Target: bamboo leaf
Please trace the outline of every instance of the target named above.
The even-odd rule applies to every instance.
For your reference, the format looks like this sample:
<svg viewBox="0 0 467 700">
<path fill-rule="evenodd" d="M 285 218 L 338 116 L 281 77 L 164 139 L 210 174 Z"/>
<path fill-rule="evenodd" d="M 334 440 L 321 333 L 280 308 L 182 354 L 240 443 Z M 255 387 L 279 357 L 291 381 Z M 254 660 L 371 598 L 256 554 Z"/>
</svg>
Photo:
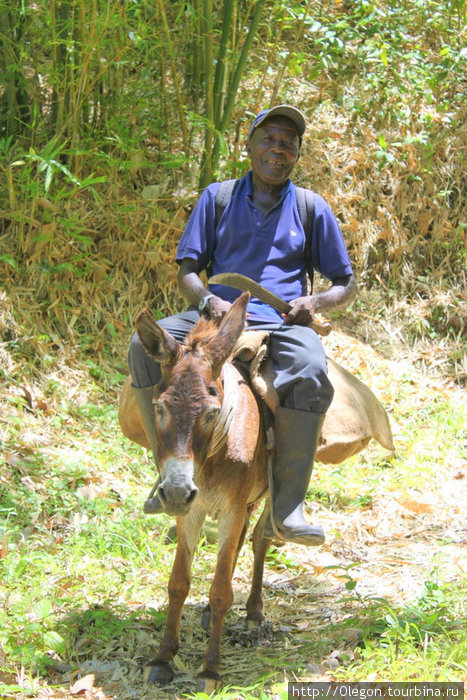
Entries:
<svg viewBox="0 0 467 700">
<path fill-rule="evenodd" d="M 58 161 L 52 160 L 49 162 L 54 165 L 56 169 L 60 170 L 64 175 L 66 175 L 69 180 L 79 187 L 81 187 L 81 183 L 69 170 L 66 166 Z"/>
<path fill-rule="evenodd" d="M 381 147 L 383 150 L 387 150 L 387 144 L 385 139 L 383 135 L 379 133 L 378 138 Z"/>
<path fill-rule="evenodd" d="M 383 65 L 387 67 L 388 65 L 388 61 L 387 48 L 386 44 L 383 44 L 380 55 Z"/>
<path fill-rule="evenodd" d="M 221 155 L 226 156 L 228 155 L 228 145 L 226 140 L 224 136 L 221 132 L 217 131 L 216 132 L 219 148 Z"/>
<path fill-rule="evenodd" d="M 44 188 L 45 192 L 48 192 L 52 182 L 54 172 L 52 166 L 49 164 L 47 164 L 46 176 L 45 179 Z"/>
</svg>

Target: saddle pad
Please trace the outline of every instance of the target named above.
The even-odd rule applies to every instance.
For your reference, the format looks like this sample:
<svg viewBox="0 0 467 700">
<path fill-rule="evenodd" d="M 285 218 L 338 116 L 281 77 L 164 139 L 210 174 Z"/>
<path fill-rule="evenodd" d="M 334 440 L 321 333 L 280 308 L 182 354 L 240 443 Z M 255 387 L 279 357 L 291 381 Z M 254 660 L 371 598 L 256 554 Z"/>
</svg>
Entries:
<svg viewBox="0 0 467 700">
<path fill-rule="evenodd" d="M 372 438 L 376 439 L 381 445 L 390 451 L 395 450 L 388 416 L 384 408 L 371 389 L 332 359 L 327 357 L 329 378 L 334 388 L 334 397 L 326 415 L 320 437 L 316 458 L 318 462 L 333 464 L 338 464 L 362 450 Z M 247 331 L 242 334 L 234 351 L 234 356 L 246 361 L 253 357 L 250 366 L 250 376 L 253 387 L 273 413 L 279 404 L 274 387 L 271 363 L 268 357 L 268 332 Z"/>
</svg>

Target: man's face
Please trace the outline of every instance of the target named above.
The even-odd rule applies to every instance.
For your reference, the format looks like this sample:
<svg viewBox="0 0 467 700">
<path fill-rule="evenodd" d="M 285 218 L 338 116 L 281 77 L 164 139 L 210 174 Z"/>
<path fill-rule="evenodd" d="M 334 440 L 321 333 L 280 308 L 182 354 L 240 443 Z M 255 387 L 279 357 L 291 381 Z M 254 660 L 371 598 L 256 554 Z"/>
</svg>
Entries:
<svg viewBox="0 0 467 700">
<path fill-rule="evenodd" d="M 278 116 L 268 119 L 256 128 L 247 144 L 247 151 L 250 156 L 253 174 L 263 185 L 276 186 L 281 185 L 290 175 L 299 157 L 300 149 L 300 140 L 298 132 L 293 122 L 285 117 Z"/>
</svg>

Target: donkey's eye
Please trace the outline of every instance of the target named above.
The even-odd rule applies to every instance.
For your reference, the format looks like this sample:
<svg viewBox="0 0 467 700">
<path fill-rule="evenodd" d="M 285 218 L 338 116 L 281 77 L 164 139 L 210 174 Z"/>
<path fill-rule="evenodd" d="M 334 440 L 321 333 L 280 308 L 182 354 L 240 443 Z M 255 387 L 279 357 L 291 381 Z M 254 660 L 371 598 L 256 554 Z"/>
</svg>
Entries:
<svg viewBox="0 0 467 700">
<path fill-rule="evenodd" d="M 207 428 L 208 427 L 210 427 L 217 417 L 219 413 L 219 407 L 215 407 L 215 408 L 210 409 L 205 412 L 202 418 L 203 425 Z"/>
<path fill-rule="evenodd" d="M 208 390 L 209 395 L 216 397 L 220 394 L 219 393 L 218 390 L 216 386 L 210 386 L 209 385 Z"/>
<path fill-rule="evenodd" d="M 167 409 L 164 404 L 160 401 L 153 401 L 155 416 L 159 422 L 164 423 L 168 420 L 168 413 Z"/>
</svg>

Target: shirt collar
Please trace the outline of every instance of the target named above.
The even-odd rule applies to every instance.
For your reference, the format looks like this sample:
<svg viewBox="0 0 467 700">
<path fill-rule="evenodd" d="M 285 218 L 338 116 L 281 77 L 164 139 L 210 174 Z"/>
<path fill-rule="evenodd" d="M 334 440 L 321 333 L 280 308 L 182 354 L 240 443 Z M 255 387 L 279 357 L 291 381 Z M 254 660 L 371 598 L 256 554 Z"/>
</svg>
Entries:
<svg viewBox="0 0 467 700">
<path fill-rule="evenodd" d="M 282 201 L 283 199 L 293 187 L 293 184 L 290 178 L 287 178 L 280 192 L 279 200 L 277 201 Z M 252 178 L 252 171 L 250 170 L 245 177 L 246 187 L 246 196 L 252 198 L 253 193 Z"/>
</svg>

